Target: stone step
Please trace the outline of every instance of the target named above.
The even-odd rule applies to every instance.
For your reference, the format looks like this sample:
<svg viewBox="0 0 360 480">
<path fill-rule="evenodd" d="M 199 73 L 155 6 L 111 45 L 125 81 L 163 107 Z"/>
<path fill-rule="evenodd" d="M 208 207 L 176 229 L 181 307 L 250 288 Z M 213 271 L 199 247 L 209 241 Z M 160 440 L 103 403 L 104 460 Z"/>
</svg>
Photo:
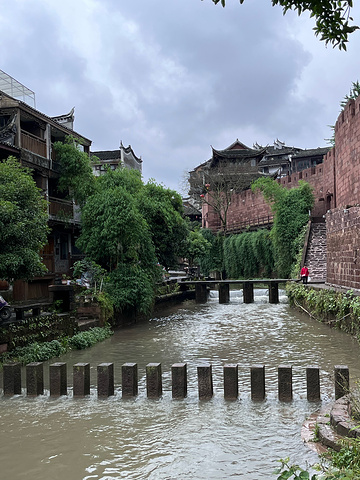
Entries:
<svg viewBox="0 0 360 480">
<path fill-rule="evenodd" d="M 320 224 L 312 224 L 308 243 L 308 247 L 306 255 L 305 264 L 308 266 L 311 280 L 326 280 L 326 224 Z"/>
</svg>

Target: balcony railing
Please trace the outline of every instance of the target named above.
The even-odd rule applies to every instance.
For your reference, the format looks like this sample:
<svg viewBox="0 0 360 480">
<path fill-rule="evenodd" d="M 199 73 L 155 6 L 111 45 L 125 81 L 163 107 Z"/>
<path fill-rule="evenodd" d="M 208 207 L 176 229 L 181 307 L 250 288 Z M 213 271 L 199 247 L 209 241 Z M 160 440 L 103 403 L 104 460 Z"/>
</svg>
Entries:
<svg viewBox="0 0 360 480">
<path fill-rule="evenodd" d="M 23 148 L 41 156 L 45 158 L 47 158 L 47 153 L 46 144 L 45 140 L 39 138 L 27 132 L 22 131 L 21 134 L 21 144 L 22 148 Z"/>
<path fill-rule="evenodd" d="M 52 197 L 49 197 L 49 213 L 50 217 L 55 218 L 58 220 L 65 222 L 69 222 L 74 223 L 77 219 L 77 215 L 74 215 L 74 206 L 72 201 L 69 201 Z"/>
</svg>

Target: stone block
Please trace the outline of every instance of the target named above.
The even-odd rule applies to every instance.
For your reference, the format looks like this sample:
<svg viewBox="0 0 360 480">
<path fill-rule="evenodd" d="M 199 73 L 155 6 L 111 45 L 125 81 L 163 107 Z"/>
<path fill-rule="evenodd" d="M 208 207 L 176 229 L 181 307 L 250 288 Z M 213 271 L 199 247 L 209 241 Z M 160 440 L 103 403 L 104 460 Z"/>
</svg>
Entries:
<svg viewBox="0 0 360 480">
<path fill-rule="evenodd" d="M 125 363 L 122 367 L 122 397 L 134 397 L 138 395 L 138 368 L 136 363 Z"/>
<path fill-rule="evenodd" d="M 147 396 L 149 398 L 157 398 L 161 397 L 162 393 L 162 378 L 161 363 L 150 363 L 146 365 L 146 374 Z"/>
<path fill-rule="evenodd" d="M 90 394 L 90 363 L 78 363 L 73 365 L 73 397 L 84 397 Z"/>
<path fill-rule="evenodd" d="M 172 397 L 176 399 L 181 399 L 187 396 L 187 363 L 176 363 L 178 364 L 173 364 L 171 369 L 172 375 Z"/>
<path fill-rule="evenodd" d="M 26 382 L 27 396 L 34 396 L 43 395 L 44 391 L 43 362 L 33 362 L 26 365 Z"/>
<path fill-rule="evenodd" d="M 58 363 L 51 364 L 49 368 L 50 386 L 50 396 L 58 396 L 67 395 L 67 364 L 63 362 L 56 362 Z"/>
<path fill-rule="evenodd" d="M 98 397 L 103 398 L 108 397 L 114 395 L 114 363 L 102 363 L 97 366 L 97 376 L 98 382 L 97 387 Z"/>
</svg>

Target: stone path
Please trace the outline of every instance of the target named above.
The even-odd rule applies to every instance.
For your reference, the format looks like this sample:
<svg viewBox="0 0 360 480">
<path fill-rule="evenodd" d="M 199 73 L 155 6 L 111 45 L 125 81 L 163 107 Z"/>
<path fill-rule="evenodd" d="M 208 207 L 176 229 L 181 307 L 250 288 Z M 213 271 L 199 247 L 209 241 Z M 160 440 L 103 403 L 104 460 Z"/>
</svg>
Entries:
<svg viewBox="0 0 360 480">
<path fill-rule="evenodd" d="M 325 282 L 326 276 L 326 223 L 312 223 L 311 228 L 306 255 L 305 262 L 309 269 L 311 281 L 321 281 Z"/>
</svg>

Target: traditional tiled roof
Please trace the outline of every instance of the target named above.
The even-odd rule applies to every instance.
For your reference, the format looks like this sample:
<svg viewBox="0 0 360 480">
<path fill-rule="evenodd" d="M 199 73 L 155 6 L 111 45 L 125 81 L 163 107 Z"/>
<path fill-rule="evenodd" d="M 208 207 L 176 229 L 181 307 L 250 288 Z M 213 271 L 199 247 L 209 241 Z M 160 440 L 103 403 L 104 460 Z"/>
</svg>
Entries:
<svg viewBox="0 0 360 480">
<path fill-rule="evenodd" d="M 266 151 L 264 150 L 257 150 L 249 148 L 244 149 L 240 149 L 223 150 L 219 151 L 212 148 L 213 155 L 210 163 L 210 167 L 222 160 L 227 161 L 238 163 L 247 163 L 253 159 L 260 159 Z"/>
<path fill-rule="evenodd" d="M 18 154 L 20 152 L 20 148 L 19 148 L 15 146 L 10 144 L 10 143 L 2 141 L 0 141 L 0 150 L 3 150 L 14 153 L 14 154 Z"/>
<path fill-rule="evenodd" d="M 0 90 L 0 97 L 5 96 L 10 99 L 15 105 L 11 105 L 2 107 L 0 108 L 5 109 L 11 109 L 16 105 L 22 108 L 25 111 L 30 113 L 36 117 L 39 117 L 44 120 L 51 125 L 67 132 L 69 136 L 74 135 L 79 138 L 80 138 L 90 145 L 91 141 L 84 136 L 54 120 L 54 118 L 50 117 L 43 113 L 37 110 L 26 103 L 22 101 L 15 99 L 4 92 Z"/>
<path fill-rule="evenodd" d="M 318 147 L 320 148 L 312 149 L 308 149 L 302 150 L 293 155 L 293 158 L 296 159 L 306 157 L 323 156 L 327 154 L 332 147 Z"/>
<path fill-rule="evenodd" d="M 119 150 L 113 150 L 111 151 L 101 151 L 91 152 L 90 155 L 91 157 L 95 156 L 99 158 L 99 160 L 104 160 L 102 161 L 109 160 L 120 160 L 121 156 L 121 151 Z"/>
<path fill-rule="evenodd" d="M 99 151 L 91 152 L 90 156 L 95 156 L 99 158 L 99 160 L 103 161 L 116 160 L 116 161 L 121 159 L 121 148 L 116 150 Z M 130 145 L 127 147 L 121 147 L 123 148 L 124 156 L 127 158 L 131 157 L 134 160 L 138 163 L 142 163 L 142 159 L 136 156 Z"/>
<path fill-rule="evenodd" d="M 192 205 L 188 203 L 184 203 L 186 204 L 183 204 L 184 214 L 186 216 L 192 216 L 197 215 L 201 216 L 201 211 Z"/>
<path fill-rule="evenodd" d="M 266 155 L 277 156 L 293 154 L 295 154 L 301 150 L 300 148 L 285 146 L 281 148 L 277 148 L 274 146 L 268 146 L 264 148 L 266 149 Z"/>
</svg>

